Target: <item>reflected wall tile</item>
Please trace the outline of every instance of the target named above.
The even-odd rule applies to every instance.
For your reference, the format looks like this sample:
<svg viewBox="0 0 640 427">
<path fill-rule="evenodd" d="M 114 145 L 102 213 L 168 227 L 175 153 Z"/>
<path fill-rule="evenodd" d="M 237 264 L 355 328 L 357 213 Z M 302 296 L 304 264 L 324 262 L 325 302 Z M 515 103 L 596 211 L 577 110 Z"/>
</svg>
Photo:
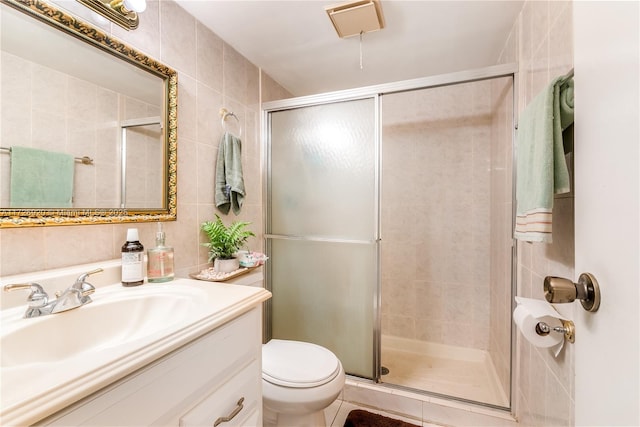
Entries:
<svg viewBox="0 0 640 427">
<path fill-rule="evenodd" d="M 122 118 L 126 120 L 131 119 L 139 118 L 147 116 L 147 104 L 140 100 L 127 96 L 123 97 L 124 101 L 124 114 Z"/>
<path fill-rule="evenodd" d="M 64 152 L 66 148 L 67 132 L 67 127 L 66 120 L 55 114 L 43 111 L 32 111 L 33 122 L 32 127 L 32 147 L 35 148 L 45 149 L 51 151 L 57 151 Z"/>
<path fill-rule="evenodd" d="M 96 85 L 80 79 L 69 77 L 67 86 L 69 103 L 66 115 L 71 119 L 84 121 L 92 123 L 95 122 L 97 115 L 97 102 L 98 88 Z"/>
<path fill-rule="evenodd" d="M 73 206 L 80 206 L 84 207 L 95 206 L 96 202 L 96 168 L 92 167 L 86 167 L 86 165 L 77 164 L 75 168 L 73 190 Z M 112 191 L 112 186 L 105 189 L 111 191 Z"/>
<path fill-rule="evenodd" d="M 108 126 L 112 124 L 109 122 L 114 122 L 118 120 L 118 112 L 119 108 L 118 105 L 119 101 L 118 94 L 115 92 L 101 87 L 97 87 L 96 96 L 96 115 L 95 119 L 99 127 L 100 126 Z"/>
<path fill-rule="evenodd" d="M 67 113 L 68 93 L 67 88 L 68 80 L 66 76 L 59 72 L 33 63 L 32 70 L 33 71 L 31 88 L 32 108 L 35 110 L 48 112 L 49 114 L 61 117 Z"/>
</svg>

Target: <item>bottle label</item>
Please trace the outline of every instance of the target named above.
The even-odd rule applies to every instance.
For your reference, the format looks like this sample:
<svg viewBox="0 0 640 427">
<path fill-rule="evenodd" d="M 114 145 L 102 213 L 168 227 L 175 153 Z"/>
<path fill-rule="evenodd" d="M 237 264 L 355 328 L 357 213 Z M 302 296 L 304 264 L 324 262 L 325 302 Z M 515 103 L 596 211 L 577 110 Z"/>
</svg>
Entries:
<svg viewBox="0 0 640 427">
<path fill-rule="evenodd" d="M 142 281 L 144 278 L 144 267 L 143 263 L 144 253 L 142 252 L 123 252 L 122 255 L 122 282 L 133 282 Z"/>
</svg>

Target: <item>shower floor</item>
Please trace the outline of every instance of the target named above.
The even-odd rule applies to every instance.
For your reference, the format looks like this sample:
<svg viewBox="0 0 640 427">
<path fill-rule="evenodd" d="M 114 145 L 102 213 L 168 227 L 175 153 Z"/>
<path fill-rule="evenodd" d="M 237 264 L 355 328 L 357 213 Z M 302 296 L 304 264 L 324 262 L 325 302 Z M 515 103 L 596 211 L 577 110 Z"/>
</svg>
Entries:
<svg viewBox="0 0 640 427">
<path fill-rule="evenodd" d="M 508 407 L 508 400 L 498 378 L 488 353 L 484 351 L 422 342 L 400 338 L 383 336 L 382 343 L 382 365 L 389 369 L 389 373 L 381 377 L 382 382 L 445 395 L 498 406 Z"/>
</svg>

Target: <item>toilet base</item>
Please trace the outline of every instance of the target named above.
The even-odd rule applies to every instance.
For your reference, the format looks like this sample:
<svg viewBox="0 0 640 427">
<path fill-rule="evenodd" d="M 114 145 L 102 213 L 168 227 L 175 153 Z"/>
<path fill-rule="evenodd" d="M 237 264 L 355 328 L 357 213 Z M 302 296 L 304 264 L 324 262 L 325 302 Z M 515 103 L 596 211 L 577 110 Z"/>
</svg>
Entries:
<svg viewBox="0 0 640 427">
<path fill-rule="evenodd" d="M 303 414 L 285 414 L 281 413 L 279 414 L 263 406 L 263 427 L 289 426 L 304 427 L 311 427 L 326 426 L 326 420 L 324 415 L 324 411 L 318 411 L 313 413 Z"/>
</svg>

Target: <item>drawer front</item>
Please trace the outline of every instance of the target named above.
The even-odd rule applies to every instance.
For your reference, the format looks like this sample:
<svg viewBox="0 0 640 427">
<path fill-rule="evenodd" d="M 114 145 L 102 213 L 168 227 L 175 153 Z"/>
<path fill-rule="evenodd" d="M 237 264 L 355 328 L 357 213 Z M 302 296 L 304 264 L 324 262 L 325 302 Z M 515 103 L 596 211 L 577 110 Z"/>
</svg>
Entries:
<svg viewBox="0 0 640 427">
<path fill-rule="evenodd" d="M 258 419 L 261 413 L 261 369 L 258 361 L 254 361 L 239 373 L 209 395 L 189 412 L 180 419 L 180 427 L 196 427 L 207 426 L 224 427 L 253 426 L 262 425 Z"/>
</svg>

